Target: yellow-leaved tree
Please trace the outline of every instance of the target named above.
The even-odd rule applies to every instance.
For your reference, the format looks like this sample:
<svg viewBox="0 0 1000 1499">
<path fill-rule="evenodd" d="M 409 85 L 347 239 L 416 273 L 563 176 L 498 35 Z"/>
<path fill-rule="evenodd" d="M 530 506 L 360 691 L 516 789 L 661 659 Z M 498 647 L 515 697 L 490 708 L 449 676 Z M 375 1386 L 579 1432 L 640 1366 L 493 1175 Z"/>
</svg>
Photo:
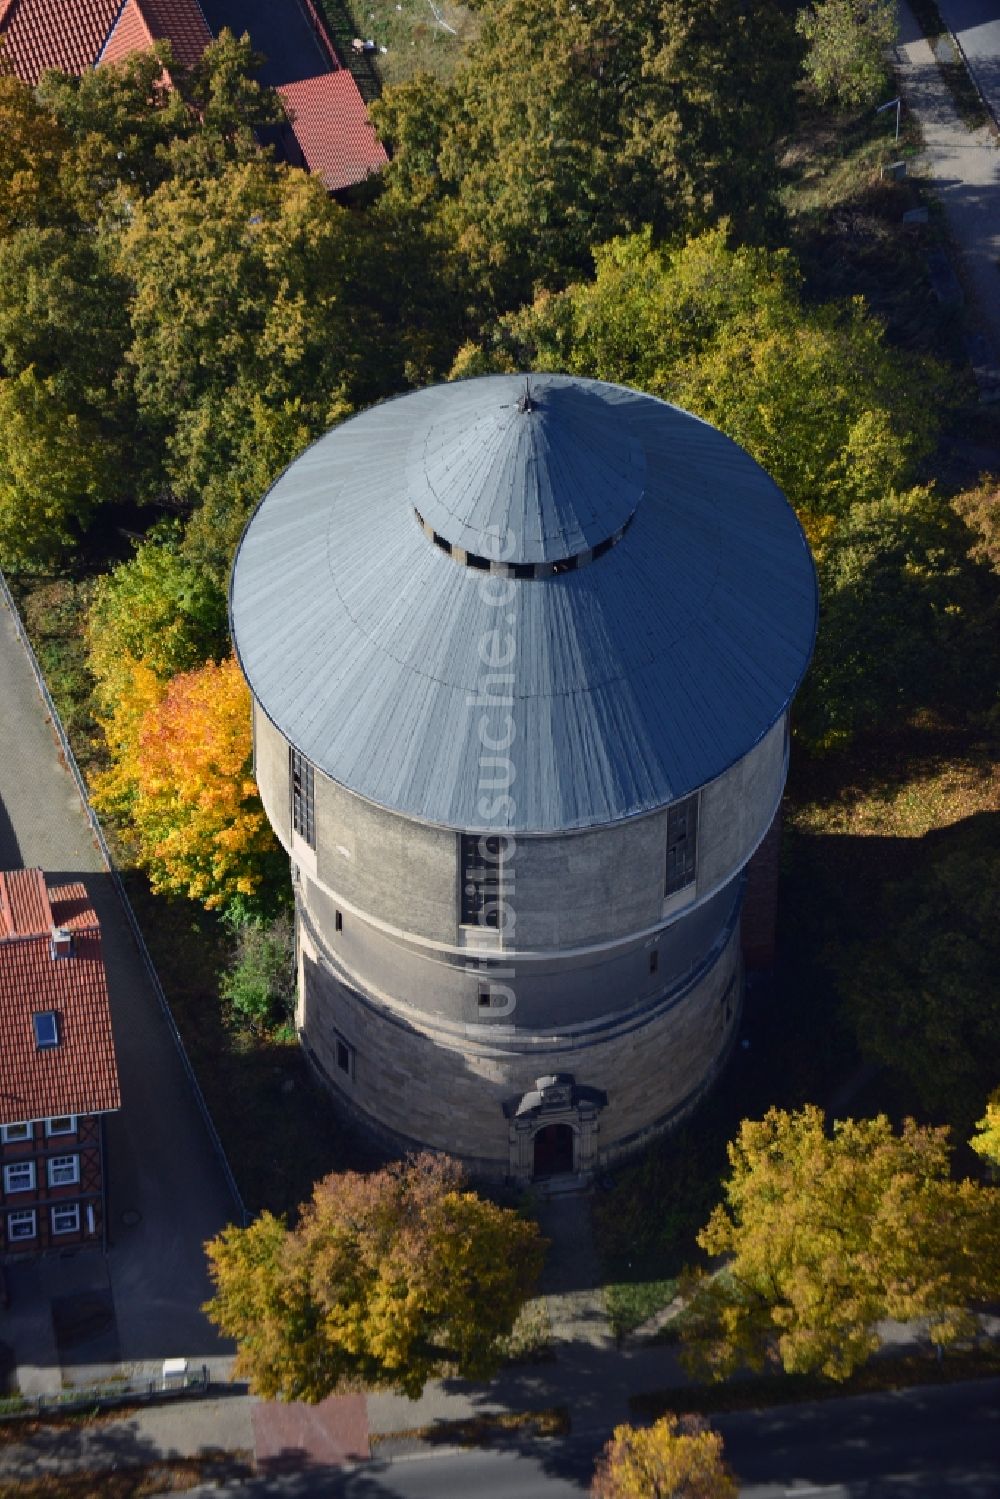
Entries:
<svg viewBox="0 0 1000 1499">
<path fill-rule="evenodd" d="M 700 1499 L 734 1499 L 738 1491 L 736 1482 L 723 1460 L 723 1438 L 698 1417 L 667 1415 L 646 1429 L 618 1425 L 598 1461 L 591 1490 L 593 1499 Z"/>
<path fill-rule="evenodd" d="M 153 890 L 190 896 L 211 909 L 223 909 L 238 901 L 253 902 L 265 881 L 280 870 L 280 851 L 267 822 L 253 776 L 249 693 L 234 657 L 217 664 L 212 662 L 164 681 L 141 661 L 130 666 L 129 681 L 105 727 L 113 764 L 95 780 L 94 803 L 131 824 L 141 862 L 148 871 Z"/>
<path fill-rule="evenodd" d="M 970 1142 L 971 1148 L 994 1167 L 1000 1170 L 1000 1089 L 988 1100 L 985 1116 L 976 1124 L 976 1132 Z"/>
<path fill-rule="evenodd" d="M 788 1372 L 816 1372 L 843 1381 L 880 1347 L 879 1325 L 886 1319 L 922 1322 L 931 1341 L 942 1348 L 973 1329 L 970 1303 L 989 1299 L 1000 1290 L 1000 1191 L 950 1177 L 948 1129 L 922 1127 L 907 1119 L 899 1136 L 886 1118 L 836 1121 L 828 1132 L 821 1109 L 809 1105 L 794 1114 L 772 1108 L 761 1121 L 745 1121 L 728 1149 L 731 1173 L 724 1185 L 725 1203 L 717 1207 L 697 1240 L 709 1255 L 726 1257 L 721 1270 L 696 1282 L 684 1322 L 685 1358 L 694 1369 L 721 1379 L 741 1368 L 777 1363 Z"/>
<path fill-rule="evenodd" d="M 320 1180 L 293 1230 L 266 1211 L 246 1230 L 231 1225 L 205 1247 L 216 1295 L 204 1307 L 211 1321 L 237 1343 L 236 1369 L 263 1398 L 318 1402 L 336 1390 L 391 1388 L 416 1398 L 429 1378 L 445 1374 L 480 1379 L 494 1373 L 502 1359 L 501 1339 L 507 1337 L 540 1272 L 545 1245 L 534 1222 L 467 1191 L 460 1165 L 446 1157 L 425 1153 L 370 1174 L 343 1172 Z"/>
</svg>

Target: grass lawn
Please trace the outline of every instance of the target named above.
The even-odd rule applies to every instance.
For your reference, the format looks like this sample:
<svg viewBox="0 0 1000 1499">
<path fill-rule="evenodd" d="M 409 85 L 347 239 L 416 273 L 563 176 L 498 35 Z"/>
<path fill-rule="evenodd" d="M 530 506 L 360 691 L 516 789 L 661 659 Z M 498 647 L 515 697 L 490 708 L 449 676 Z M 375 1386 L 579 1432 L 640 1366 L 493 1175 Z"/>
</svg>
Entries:
<svg viewBox="0 0 1000 1499">
<path fill-rule="evenodd" d="M 379 49 L 374 55 L 375 68 L 380 82 L 385 85 L 404 83 L 420 73 L 427 72 L 442 80 L 450 78 L 479 30 L 480 19 L 474 11 L 454 0 L 372 0 L 319 0 L 338 45 L 347 62 L 351 62 L 350 43 L 353 37 L 374 41 Z"/>
</svg>

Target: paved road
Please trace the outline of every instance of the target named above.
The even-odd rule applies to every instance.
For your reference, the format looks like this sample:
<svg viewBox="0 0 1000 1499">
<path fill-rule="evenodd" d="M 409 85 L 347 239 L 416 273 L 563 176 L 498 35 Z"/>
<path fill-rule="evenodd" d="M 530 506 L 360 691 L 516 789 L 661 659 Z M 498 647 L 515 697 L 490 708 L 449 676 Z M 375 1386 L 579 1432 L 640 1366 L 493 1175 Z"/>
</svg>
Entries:
<svg viewBox="0 0 1000 1499">
<path fill-rule="evenodd" d="M 1000 356 L 1000 153 L 995 136 L 985 125 L 972 132 L 959 120 L 943 78 L 905 0 L 900 0 L 901 39 L 897 51 L 897 66 L 904 102 L 918 117 L 926 147 L 914 167 L 925 177 L 946 214 L 952 235 L 961 251 L 976 306 L 969 320 L 972 332 L 982 334 L 992 343 L 996 357 Z M 973 0 L 957 0 L 967 5 Z"/>
<path fill-rule="evenodd" d="M 982 92 L 991 106 L 995 118 L 1000 122 L 1000 3 L 996 0 L 939 0 L 939 11 L 947 27 L 959 40 Z"/>
<path fill-rule="evenodd" d="M 107 1122 L 111 1249 L 107 1259 L 95 1250 L 16 1265 L 7 1273 L 13 1302 L 2 1337 L 14 1345 L 23 1393 L 58 1391 L 64 1376 L 83 1382 L 110 1365 L 156 1364 L 168 1355 L 213 1361 L 227 1352 L 198 1309 L 209 1290 L 201 1244 L 231 1218 L 234 1206 L 177 1054 L 111 884 L 94 843 L 72 779 L 63 763 L 7 608 L 0 608 L 0 868 L 37 864 L 57 880 L 82 879 L 91 895 L 101 923 L 124 1108 Z M 50 1297 L 93 1292 L 107 1297 L 110 1289 L 116 1324 L 92 1343 L 65 1354 L 60 1368 L 48 1307 Z"/>
<path fill-rule="evenodd" d="M 725 1438 L 727 1456 L 740 1479 L 742 1499 L 996 1499 L 1000 1492 L 1000 1379 L 951 1386 L 847 1399 L 720 1417 L 714 1422 Z M 416 1499 L 577 1499 L 587 1492 L 594 1456 L 604 1435 L 599 1433 L 516 1453 L 441 1451 L 375 1463 L 341 1473 L 297 1473 L 254 1480 L 226 1488 L 235 1499 Z M 192 1499 L 206 1499 L 212 1489 L 192 1490 Z"/>
</svg>

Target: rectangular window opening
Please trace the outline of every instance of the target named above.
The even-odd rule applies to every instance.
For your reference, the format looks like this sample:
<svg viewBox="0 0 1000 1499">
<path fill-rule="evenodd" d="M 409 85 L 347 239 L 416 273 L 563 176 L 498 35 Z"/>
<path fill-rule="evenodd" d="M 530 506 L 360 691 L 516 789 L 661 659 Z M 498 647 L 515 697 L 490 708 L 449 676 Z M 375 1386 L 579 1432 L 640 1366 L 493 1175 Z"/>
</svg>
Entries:
<svg viewBox="0 0 1000 1499">
<path fill-rule="evenodd" d="M 478 926 L 499 930 L 501 925 L 501 911 L 503 904 L 503 835 L 462 834 L 460 851 L 461 909 L 461 925 Z"/>
<path fill-rule="evenodd" d="M 354 1074 L 354 1048 L 340 1035 L 336 1033 L 335 1038 L 336 1061 L 338 1069 L 353 1080 Z"/>
<path fill-rule="evenodd" d="M 79 1156 L 75 1154 L 51 1158 L 48 1162 L 48 1180 L 50 1186 L 56 1186 L 76 1184 L 79 1180 Z"/>
<path fill-rule="evenodd" d="M 78 1232 L 80 1227 L 80 1209 L 78 1204 L 67 1204 L 51 1208 L 52 1233 L 56 1235 L 74 1232 Z"/>
<path fill-rule="evenodd" d="M 698 799 L 696 794 L 672 805 L 668 811 L 665 893 L 667 897 L 684 889 L 696 880 L 696 858 Z"/>
<path fill-rule="evenodd" d="M 316 848 L 314 769 L 309 760 L 296 749 L 290 746 L 290 775 L 293 831 L 311 848 Z"/>
<path fill-rule="evenodd" d="M 343 918 L 341 910 L 335 910 L 335 930 L 338 932 L 342 932 L 343 928 Z"/>
<path fill-rule="evenodd" d="M 4 1167 L 4 1189 L 7 1194 L 33 1190 L 35 1186 L 35 1166 L 33 1161 L 25 1161 L 10 1164 Z"/>
<path fill-rule="evenodd" d="M 489 990 L 480 990 L 478 998 L 478 1005 L 480 1009 L 488 1009 L 491 1005 L 491 994 Z"/>
<path fill-rule="evenodd" d="M 77 1125 L 76 1115 L 60 1116 L 50 1118 L 45 1121 L 45 1132 L 48 1137 L 75 1134 Z"/>
<path fill-rule="evenodd" d="M 32 1139 L 32 1125 L 28 1122 L 18 1122 L 2 1126 L 2 1143 L 10 1143 Z"/>
<path fill-rule="evenodd" d="M 60 1038 L 59 1033 L 58 1017 L 55 1011 L 34 1012 L 32 1019 L 37 1050 L 50 1049 L 58 1046 Z"/>
<path fill-rule="evenodd" d="M 25 1210 L 7 1214 L 8 1241 L 11 1242 L 32 1239 L 36 1236 L 36 1214 L 34 1210 Z"/>
<path fill-rule="evenodd" d="M 657 949 L 653 949 L 649 955 L 649 970 L 650 974 L 655 974 L 658 970 L 658 962 L 659 954 Z"/>
</svg>

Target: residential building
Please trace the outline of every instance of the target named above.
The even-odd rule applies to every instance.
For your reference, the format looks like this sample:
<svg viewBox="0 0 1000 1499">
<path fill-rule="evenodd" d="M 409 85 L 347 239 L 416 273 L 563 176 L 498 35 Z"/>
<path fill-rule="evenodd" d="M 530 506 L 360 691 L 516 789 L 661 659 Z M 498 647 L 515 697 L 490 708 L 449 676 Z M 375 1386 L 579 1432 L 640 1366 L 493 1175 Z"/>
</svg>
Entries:
<svg viewBox="0 0 1000 1499">
<path fill-rule="evenodd" d="M 115 63 L 162 40 L 170 41 L 176 63 L 189 66 L 197 62 L 208 43 L 227 25 L 238 37 L 246 32 L 265 60 L 259 75 L 262 82 L 277 89 L 286 109 L 287 123 L 276 135 L 287 159 L 318 174 L 330 192 L 338 192 L 362 182 L 385 165 L 387 155 L 373 128 L 351 72 L 341 63 L 314 0 L 139 0 L 0 0 L 0 34 L 4 39 L 1 64 L 32 85 L 47 68 L 78 74 L 98 65 Z"/>
<path fill-rule="evenodd" d="M 81 883 L 48 886 L 41 869 L 0 872 L 0 1254 L 8 1256 L 103 1242 L 106 1222 L 103 1119 L 121 1103 L 100 930 L 89 896 Z"/>
</svg>

